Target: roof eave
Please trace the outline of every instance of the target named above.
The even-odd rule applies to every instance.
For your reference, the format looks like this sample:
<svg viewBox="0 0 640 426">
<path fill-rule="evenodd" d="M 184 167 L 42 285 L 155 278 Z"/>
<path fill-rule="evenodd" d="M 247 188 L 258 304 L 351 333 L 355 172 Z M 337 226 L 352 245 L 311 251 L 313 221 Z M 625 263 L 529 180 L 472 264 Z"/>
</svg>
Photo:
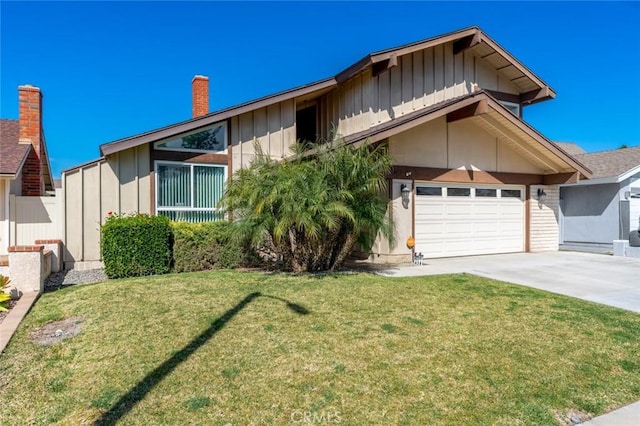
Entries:
<svg viewBox="0 0 640 426">
<path fill-rule="evenodd" d="M 324 90 L 338 85 L 336 79 L 332 77 L 329 78 L 274 94 L 221 110 L 213 112 L 203 116 L 194 118 L 147 132 L 114 141 L 100 145 L 100 152 L 101 156 L 106 156 L 127 149 L 147 143 L 163 139 L 174 135 L 193 130 L 218 122 L 223 121 L 235 116 L 263 107 L 318 91 Z"/>
</svg>

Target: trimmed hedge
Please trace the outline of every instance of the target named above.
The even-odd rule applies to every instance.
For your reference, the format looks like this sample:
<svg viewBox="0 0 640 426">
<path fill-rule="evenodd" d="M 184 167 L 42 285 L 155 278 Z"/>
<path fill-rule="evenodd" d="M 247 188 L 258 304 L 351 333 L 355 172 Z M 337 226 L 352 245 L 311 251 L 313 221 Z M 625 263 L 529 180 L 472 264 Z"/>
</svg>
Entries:
<svg viewBox="0 0 640 426">
<path fill-rule="evenodd" d="M 173 248 L 174 272 L 190 272 L 224 268 L 234 268 L 248 264 L 250 251 L 246 245 L 232 241 L 231 236 L 231 223 L 224 221 L 220 222 L 197 223 L 175 222 L 171 224 L 174 237 Z"/>
<path fill-rule="evenodd" d="M 172 237 L 169 218 L 161 216 L 151 216 L 143 214 L 135 214 L 122 216 L 110 214 L 105 223 L 101 228 L 101 253 L 104 264 L 105 274 L 110 278 L 120 278 L 168 273 L 170 271 L 172 255 L 171 251 Z"/>
</svg>

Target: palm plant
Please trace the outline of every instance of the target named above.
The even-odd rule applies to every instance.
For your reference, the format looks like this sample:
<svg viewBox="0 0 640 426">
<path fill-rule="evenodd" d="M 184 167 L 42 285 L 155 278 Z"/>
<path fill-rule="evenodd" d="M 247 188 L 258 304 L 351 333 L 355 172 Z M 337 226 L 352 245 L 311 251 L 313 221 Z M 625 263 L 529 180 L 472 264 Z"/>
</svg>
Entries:
<svg viewBox="0 0 640 426">
<path fill-rule="evenodd" d="M 222 205 L 227 208 L 235 220 L 235 234 L 240 239 L 249 239 L 254 247 L 267 243 L 272 245 L 284 268 L 295 272 L 333 270 L 340 267 L 358 243 L 368 249 L 379 233 L 390 239 L 394 238 L 392 228 L 386 216 L 387 201 L 384 195 L 391 162 L 387 151 L 382 147 L 372 148 L 364 145 L 357 148 L 345 145 L 340 141 L 319 145 L 299 144 L 291 160 L 280 162 L 273 160 L 256 146 L 256 157 L 250 167 L 237 172 L 233 177 L 222 200 Z"/>
</svg>

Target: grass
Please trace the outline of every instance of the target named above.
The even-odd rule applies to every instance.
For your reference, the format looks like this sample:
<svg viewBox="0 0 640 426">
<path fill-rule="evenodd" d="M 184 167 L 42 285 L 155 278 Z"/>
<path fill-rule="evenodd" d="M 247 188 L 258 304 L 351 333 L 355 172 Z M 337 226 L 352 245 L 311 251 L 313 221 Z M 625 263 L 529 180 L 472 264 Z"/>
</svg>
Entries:
<svg viewBox="0 0 640 426">
<path fill-rule="evenodd" d="M 349 424 L 555 424 L 569 412 L 597 415 L 640 398 L 640 316 L 633 313 L 469 275 L 393 279 L 368 274 L 312 276 L 221 271 L 129 279 L 67 289 L 43 295 L 19 329 L 0 360 L 0 424 L 92 423 L 105 424 L 279 424 L 319 422 Z M 44 324 L 69 317 L 84 317 L 81 334 L 48 347 L 31 343 L 29 334 Z"/>
</svg>

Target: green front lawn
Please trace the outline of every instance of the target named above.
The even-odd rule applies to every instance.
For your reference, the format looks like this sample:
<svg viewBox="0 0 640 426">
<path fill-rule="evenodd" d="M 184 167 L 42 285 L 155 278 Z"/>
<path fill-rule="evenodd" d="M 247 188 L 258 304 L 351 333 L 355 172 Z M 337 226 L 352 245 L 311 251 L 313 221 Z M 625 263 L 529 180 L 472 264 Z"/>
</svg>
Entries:
<svg viewBox="0 0 640 426">
<path fill-rule="evenodd" d="M 41 297 L 0 359 L 0 424 L 84 423 L 167 424 L 306 424 L 317 422 L 349 424 L 556 424 L 568 415 L 597 415 L 640 398 L 640 315 L 535 290 L 467 275 L 397 279 L 366 274 L 310 276 L 240 272 L 209 272 L 129 279 L 65 289 Z M 47 347 L 31 342 L 34 331 L 46 323 L 71 317 L 84 318 L 80 334 Z"/>
</svg>

